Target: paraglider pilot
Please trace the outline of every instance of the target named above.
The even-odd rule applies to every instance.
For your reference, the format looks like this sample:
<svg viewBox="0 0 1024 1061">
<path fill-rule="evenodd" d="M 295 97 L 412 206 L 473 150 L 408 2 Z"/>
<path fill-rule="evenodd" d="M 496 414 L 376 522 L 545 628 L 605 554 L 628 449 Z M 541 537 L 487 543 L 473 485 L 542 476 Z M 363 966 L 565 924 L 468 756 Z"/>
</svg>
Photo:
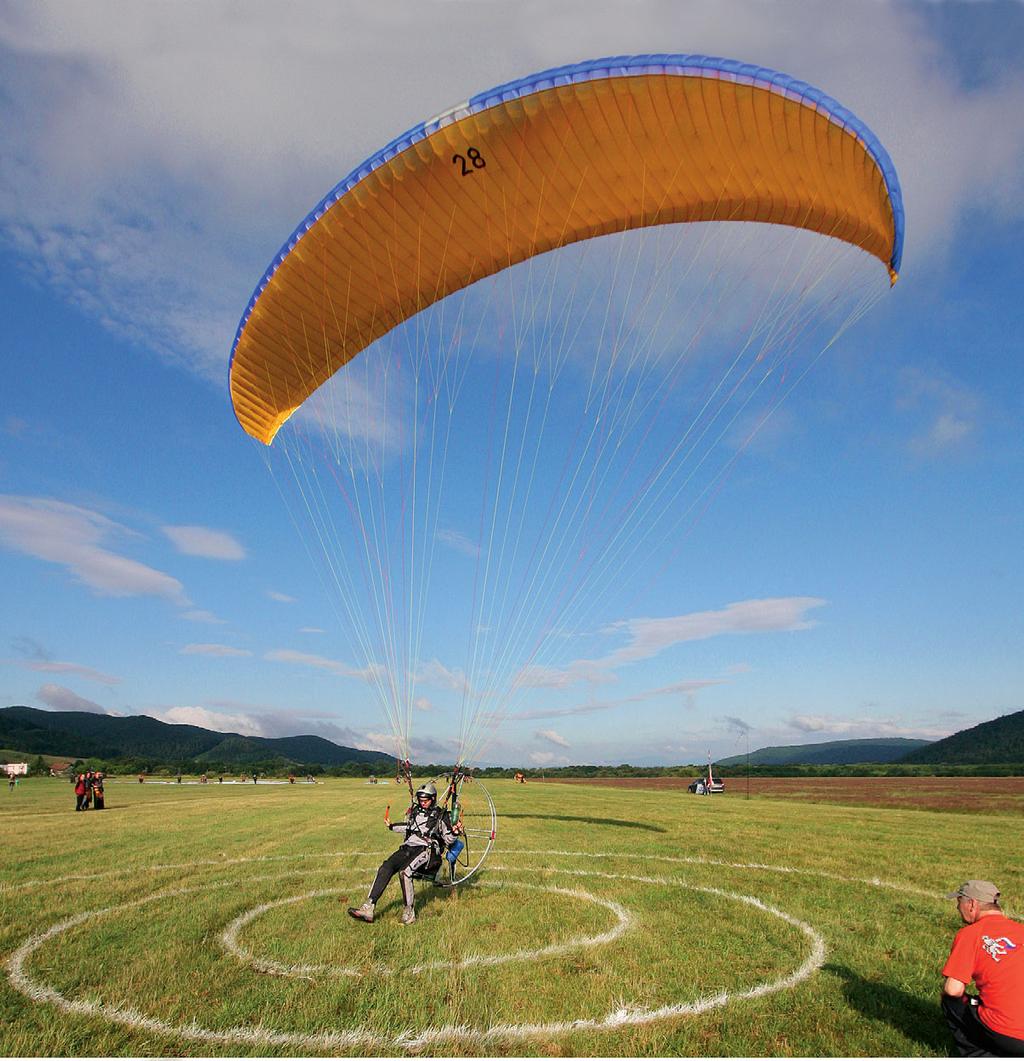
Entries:
<svg viewBox="0 0 1024 1061">
<path fill-rule="evenodd" d="M 456 843 L 462 828 L 460 822 L 452 823 L 448 811 L 437 804 L 437 791 L 434 783 L 426 783 L 415 792 L 415 805 L 409 809 L 403 823 L 391 823 L 388 810 L 385 814 L 385 823 L 388 830 L 404 832 L 405 838 L 399 849 L 383 862 L 378 870 L 367 899 L 359 908 L 348 908 L 349 916 L 368 923 L 373 923 L 375 905 L 393 877 L 399 873 L 405 906 L 401 917 L 402 925 L 408 925 L 415 921 L 413 874 L 420 872 L 429 873 L 440 865 L 442 850 Z"/>
</svg>

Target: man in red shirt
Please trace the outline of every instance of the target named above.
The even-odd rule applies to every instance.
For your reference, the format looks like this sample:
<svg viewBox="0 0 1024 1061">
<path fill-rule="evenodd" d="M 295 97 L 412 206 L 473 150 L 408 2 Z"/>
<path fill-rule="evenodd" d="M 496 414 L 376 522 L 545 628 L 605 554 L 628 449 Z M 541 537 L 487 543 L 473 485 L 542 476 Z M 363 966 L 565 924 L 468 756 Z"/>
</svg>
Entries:
<svg viewBox="0 0 1024 1061">
<path fill-rule="evenodd" d="M 943 970 L 942 1008 L 960 1056 L 1024 1056 L 1024 925 L 1005 916 L 999 906 L 999 890 L 989 881 L 969 880 L 946 898 L 957 898 L 957 909 L 965 927 L 959 930 Z M 966 995 L 966 988 L 973 980 L 978 996 Z"/>
</svg>

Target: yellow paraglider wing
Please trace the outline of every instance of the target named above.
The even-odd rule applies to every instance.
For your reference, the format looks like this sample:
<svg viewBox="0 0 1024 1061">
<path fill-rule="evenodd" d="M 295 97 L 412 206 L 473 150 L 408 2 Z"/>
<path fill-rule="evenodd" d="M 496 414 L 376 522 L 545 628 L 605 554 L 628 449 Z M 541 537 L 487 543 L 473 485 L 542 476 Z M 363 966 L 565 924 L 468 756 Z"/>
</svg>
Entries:
<svg viewBox="0 0 1024 1061">
<path fill-rule="evenodd" d="M 275 259 L 249 303 L 236 336 L 230 372 L 231 395 L 237 417 L 247 433 L 267 444 L 306 398 L 370 343 L 435 301 L 525 259 L 576 241 L 644 226 L 696 221 L 758 221 L 804 228 L 853 244 L 883 261 L 895 282 L 901 254 L 904 215 L 896 175 L 887 154 L 868 128 L 828 97 L 801 82 L 762 68 L 698 56 L 641 56 L 600 60 L 545 72 L 482 94 L 400 137 L 349 175 L 308 216 Z"/>
</svg>

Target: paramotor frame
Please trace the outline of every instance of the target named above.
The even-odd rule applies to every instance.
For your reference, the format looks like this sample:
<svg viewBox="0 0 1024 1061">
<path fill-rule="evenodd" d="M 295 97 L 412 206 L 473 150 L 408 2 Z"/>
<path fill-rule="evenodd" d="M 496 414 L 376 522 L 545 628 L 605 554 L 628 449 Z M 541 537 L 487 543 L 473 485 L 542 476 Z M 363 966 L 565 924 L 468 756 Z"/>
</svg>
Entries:
<svg viewBox="0 0 1024 1061">
<path fill-rule="evenodd" d="M 479 781 L 466 773 L 461 766 L 456 766 L 451 773 L 439 776 L 433 780 L 439 792 L 444 788 L 444 794 L 439 796 L 439 805 L 448 811 L 452 824 L 461 824 L 460 841 L 443 853 L 440 866 L 435 873 L 416 874 L 416 878 L 428 881 L 438 887 L 453 888 L 467 881 L 479 871 L 484 864 L 494 844 L 497 833 L 497 815 L 493 800 L 487 788 Z M 467 798 L 464 787 L 471 784 L 471 793 Z"/>
</svg>

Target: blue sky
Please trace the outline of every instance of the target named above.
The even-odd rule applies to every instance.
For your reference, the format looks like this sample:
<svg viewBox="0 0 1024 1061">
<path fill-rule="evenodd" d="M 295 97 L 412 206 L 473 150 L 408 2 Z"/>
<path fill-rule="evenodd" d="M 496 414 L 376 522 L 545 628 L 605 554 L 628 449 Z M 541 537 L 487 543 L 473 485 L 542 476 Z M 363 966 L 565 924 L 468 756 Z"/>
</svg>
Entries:
<svg viewBox="0 0 1024 1061">
<path fill-rule="evenodd" d="M 741 458 L 655 585 L 581 625 L 555 680 L 534 683 L 482 758 L 515 764 L 690 762 L 768 744 L 886 735 L 934 738 L 1024 707 L 1024 368 L 1020 337 L 1024 332 L 1024 7 L 1014 4 L 845 4 L 841 13 L 806 3 L 590 3 L 394 3 L 379 11 L 362 4 L 251 5 L 240 22 L 238 5 L 0 4 L 0 279 L 4 381 L 0 411 L 0 703 L 135 714 L 271 736 L 312 732 L 359 746 L 389 747 L 389 727 L 360 673 L 371 662 L 351 645 L 266 469 L 261 451 L 237 428 L 226 389 L 227 360 L 238 319 L 258 278 L 298 219 L 356 164 L 401 131 L 488 86 L 558 64 L 604 55 L 672 50 L 727 56 L 779 69 L 816 85 L 853 110 L 885 143 L 900 175 L 908 215 L 902 279 L 815 368 Z M 465 630 L 432 624 L 411 732 L 415 754 L 441 761 L 452 754 Z M 455 565 L 467 528 L 449 526 L 445 564 Z M 600 681 L 570 671 L 572 662 L 601 660 Z"/>
</svg>

